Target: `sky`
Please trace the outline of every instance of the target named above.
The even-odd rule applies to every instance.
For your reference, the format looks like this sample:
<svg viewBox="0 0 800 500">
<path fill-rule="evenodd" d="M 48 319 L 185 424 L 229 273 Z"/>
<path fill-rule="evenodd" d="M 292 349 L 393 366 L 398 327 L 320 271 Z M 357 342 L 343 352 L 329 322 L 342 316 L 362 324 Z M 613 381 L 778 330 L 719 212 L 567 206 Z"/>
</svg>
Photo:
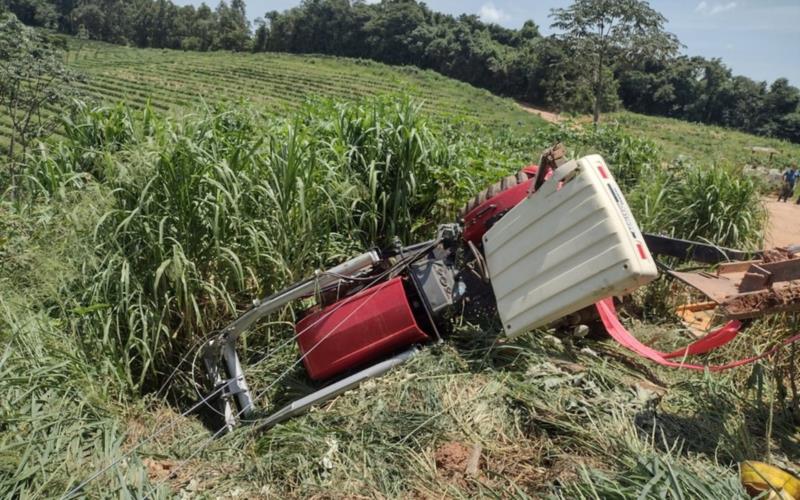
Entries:
<svg viewBox="0 0 800 500">
<path fill-rule="evenodd" d="M 675 34 L 685 46 L 684 54 L 720 58 L 734 73 L 770 82 L 779 77 L 786 77 L 794 86 L 800 86 L 800 0 L 650 0 L 650 5 L 668 18 L 667 30 Z M 551 34 L 549 9 L 568 6 L 571 0 L 427 0 L 426 4 L 434 10 L 457 15 L 462 13 L 477 14 L 484 20 L 517 29 L 528 19 L 533 20 L 544 34 Z M 252 20 L 271 10 L 283 10 L 300 4 L 299 0 L 246 0 L 248 15 Z M 178 4 L 200 4 L 202 0 L 172 0 Z M 211 7 L 216 6 L 217 0 L 205 0 Z"/>
</svg>

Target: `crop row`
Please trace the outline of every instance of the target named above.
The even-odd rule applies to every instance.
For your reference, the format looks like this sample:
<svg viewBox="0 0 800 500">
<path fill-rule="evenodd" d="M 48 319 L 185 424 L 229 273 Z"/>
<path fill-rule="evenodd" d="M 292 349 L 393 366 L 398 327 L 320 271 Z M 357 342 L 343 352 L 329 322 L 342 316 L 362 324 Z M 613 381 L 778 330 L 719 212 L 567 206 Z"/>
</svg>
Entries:
<svg viewBox="0 0 800 500">
<path fill-rule="evenodd" d="M 404 71 L 381 66 L 375 67 L 370 64 L 360 64 L 349 61 L 337 60 L 335 66 L 326 60 L 300 56 L 287 56 L 272 54 L 243 55 L 239 54 L 196 54 L 168 52 L 140 51 L 156 57 L 144 57 L 109 66 L 116 69 L 133 66 L 140 71 L 151 72 L 156 68 L 142 68 L 141 66 L 155 63 L 159 66 L 170 66 L 174 64 L 184 68 L 200 65 L 205 68 L 223 69 L 245 76 L 269 76 L 273 78 L 288 78 L 293 80 L 293 85 L 306 81 L 323 82 L 328 85 L 350 88 L 354 87 L 367 88 L 372 94 L 377 91 L 394 92 L 412 87 L 419 87 L 427 93 L 463 102 L 465 89 L 483 100 L 494 100 L 487 95 L 468 86 L 456 85 L 454 81 L 442 86 L 443 79 L 431 73 L 412 71 L 413 74 L 424 78 L 405 77 Z M 108 68 L 107 60 L 101 66 Z M 79 66 L 86 66 L 82 60 Z"/>
<path fill-rule="evenodd" d="M 129 75 L 135 81 L 147 82 L 146 84 L 135 89 L 139 91 L 151 92 L 173 101 L 177 99 L 170 94 L 181 94 L 185 97 L 224 93 L 231 93 L 239 97 L 276 97 L 286 101 L 302 101 L 311 95 L 322 95 L 347 99 L 381 93 L 368 88 L 355 85 L 332 85 L 321 80 L 298 76 L 297 77 L 254 68 L 234 68 L 198 67 L 191 65 L 151 68 L 155 71 L 140 71 L 132 75 L 129 71 L 122 72 L 119 68 L 113 73 L 105 75 L 105 79 L 116 78 L 128 81 L 123 85 L 130 85 Z M 446 108 L 448 113 L 473 114 L 472 110 L 456 104 L 454 99 Z M 432 95 L 430 100 L 435 101 L 438 105 L 431 104 L 429 111 L 441 112 L 441 102 L 451 100 L 445 95 Z M 419 97 L 426 97 L 419 91 L 405 90 Z M 385 90 L 396 92 L 401 89 L 388 87 Z M 186 102 L 177 102 L 179 106 Z"/>
<path fill-rule="evenodd" d="M 88 98 L 100 102 L 124 102 L 133 107 L 140 108 L 148 104 L 161 111 L 186 109 L 201 102 L 244 99 L 285 109 L 296 108 L 310 98 L 321 97 L 349 100 L 378 95 L 401 93 L 414 97 L 428 114 L 443 116 L 456 115 L 486 119 L 508 110 L 508 104 L 485 92 L 430 72 L 411 68 L 397 68 L 367 61 L 350 60 L 314 55 L 297 55 L 274 53 L 249 54 L 217 52 L 201 53 L 121 47 L 93 42 L 71 42 L 72 50 L 67 55 L 68 63 L 86 75 L 87 80 L 77 85 Z M 5 149 L 11 129 L 8 117 L 0 113 L 0 151 Z"/>
</svg>

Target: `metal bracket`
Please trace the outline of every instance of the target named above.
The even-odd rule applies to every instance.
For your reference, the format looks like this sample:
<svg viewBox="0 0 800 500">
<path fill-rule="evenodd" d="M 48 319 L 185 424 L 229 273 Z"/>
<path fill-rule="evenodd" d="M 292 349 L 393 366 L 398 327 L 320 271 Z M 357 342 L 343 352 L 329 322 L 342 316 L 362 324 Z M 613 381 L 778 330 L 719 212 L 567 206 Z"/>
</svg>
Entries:
<svg viewBox="0 0 800 500">
<path fill-rule="evenodd" d="M 224 335 L 210 341 L 206 346 L 203 354 L 203 358 L 207 373 L 212 382 L 215 391 L 222 388 L 222 393 L 220 397 L 222 414 L 225 421 L 225 426 L 230 430 L 235 426 L 239 416 L 248 417 L 253 413 L 253 403 L 251 394 L 243 372 L 239 358 L 235 348 L 235 338 Z M 239 408 L 238 412 L 234 410 L 237 406 Z M 220 364 L 220 356 L 223 362 Z"/>
<path fill-rule="evenodd" d="M 721 247 L 700 242 L 652 234 L 644 233 L 643 237 L 651 253 L 655 255 L 663 255 L 675 257 L 681 260 L 691 260 L 708 264 L 715 264 L 732 261 L 742 261 L 762 258 L 764 252 L 749 252 Z"/>
<path fill-rule="evenodd" d="M 417 347 L 412 348 L 397 355 L 369 367 L 289 404 L 268 417 L 255 428 L 259 431 L 266 430 L 290 418 L 306 411 L 311 407 L 322 403 L 344 392 L 357 386 L 367 379 L 379 377 L 383 375 L 393 368 L 413 357 L 418 351 Z"/>
<path fill-rule="evenodd" d="M 223 329 L 222 333 L 208 342 L 203 350 L 203 359 L 208 377 L 216 391 L 222 388 L 221 403 L 221 412 L 228 430 L 232 430 L 240 416 L 249 417 L 253 412 L 253 400 L 235 347 L 239 336 L 263 317 L 280 309 L 291 301 L 314 294 L 319 288 L 337 283 L 345 276 L 352 276 L 372 267 L 381 260 L 377 252 L 371 251 L 360 255 L 324 272 L 317 272 L 314 276 L 301 281 L 259 301 L 254 301 L 253 307 Z"/>
</svg>

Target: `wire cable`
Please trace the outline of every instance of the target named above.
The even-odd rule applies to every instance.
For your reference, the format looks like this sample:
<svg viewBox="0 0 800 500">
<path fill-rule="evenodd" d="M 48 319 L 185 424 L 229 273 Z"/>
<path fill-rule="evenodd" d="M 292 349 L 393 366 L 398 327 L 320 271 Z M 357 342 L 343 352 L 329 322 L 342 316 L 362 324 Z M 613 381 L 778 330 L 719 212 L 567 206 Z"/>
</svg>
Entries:
<svg viewBox="0 0 800 500">
<path fill-rule="evenodd" d="M 264 395 L 290 372 L 331 335 L 363 307 L 367 305 L 371 299 L 376 296 L 373 294 L 360 304 L 322 338 L 303 354 L 263 390 L 256 395 L 253 400 L 259 399 Z M 147 500 L 150 495 L 186 466 L 190 460 L 206 449 L 214 440 L 226 431 L 228 427 L 224 426 L 218 430 L 177 466 L 171 471 L 169 475 L 154 485 L 150 492 L 142 500 Z M 378 276 L 372 284 L 366 286 L 369 288 L 384 276 L 405 268 L 440 242 L 435 239 L 430 245 L 425 247 L 408 258 L 403 259 L 387 271 Z M 264 419 L 240 419 L 240 422 L 256 422 Z M 240 409 L 234 417 L 238 418 L 246 409 Z M 307 331 L 309 327 L 300 332 L 297 336 Z M 388 283 L 383 283 L 380 287 L 385 287 Z M 329 314 L 337 310 L 333 309 Z"/>
<path fill-rule="evenodd" d="M 224 390 L 227 384 L 223 384 L 179 415 L 173 418 L 169 423 L 138 443 L 127 452 L 104 467 L 96 471 L 90 476 L 63 495 L 61 500 L 69 498 L 107 471 L 129 457 L 137 450 L 162 433 L 175 427 L 180 419 L 185 417 Z M 258 394 L 253 400 L 259 399 L 301 362 L 309 354 L 340 326 L 369 301 L 373 295 L 360 305 L 310 349 L 297 360 L 265 389 Z M 437 244 L 439 240 L 434 241 L 408 258 L 402 259 L 390 268 L 377 276 L 366 288 L 373 286 L 385 277 L 404 269 Z M 156 489 L 185 465 L 187 461 L 207 447 L 218 436 L 228 428 L 224 426 L 205 443 L 176 468 L 169 476 L 155 485 Z M 281 348 L 301 335 L 344 305 L 341 301 L 337 306 L 327 312 L 306 328 L 279 346 Z M 269 358 L 265 357 L 250 366 L 254 368 Z M 236 414 L 235 418 L 241 416 L 243 409 Z M 200 347 L 208 343 L 212 339 L 207 339 Z M 198 355 L 195 351 L 195 360 Z M 246 422 L 251 420 L 239 420 Z M 261 419 L 253 419 L 257 421 Z"/>
</svg>

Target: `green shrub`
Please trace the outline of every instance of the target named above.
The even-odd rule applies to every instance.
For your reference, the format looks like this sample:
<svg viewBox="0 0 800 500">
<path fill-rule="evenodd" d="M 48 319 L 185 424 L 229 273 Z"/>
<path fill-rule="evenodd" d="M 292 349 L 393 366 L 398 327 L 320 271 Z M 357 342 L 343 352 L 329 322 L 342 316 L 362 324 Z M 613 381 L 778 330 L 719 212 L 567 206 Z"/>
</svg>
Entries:
<svg viewBox="0 0 800 500">
<path fill-rule="evenodd" d="M 605 125 L 595 128 L 589 125 L 579 126 L 574 123 L 568 122 L 549 133 L 549 143 L 562 142 L 578 157 L 589 154 L 599 154 L 603 156 L 611 169 L 616 181 L 626 194 L 638 185 L 640 181 L 652 171 L 659 168 L 662 155 L 661 150 L 651 141 L 643 137 L 630 135 L 617 125 Z"/>
<path fill-rule="evenodd" d="M 672 235 L 681 238 L 707 241 L 717 245 L 738 248 L 760 248 L 766 215 L 760 201 L 760 192 L 757 182 L 737 169 L 721 165 L 699 166 L 688 164 L 677 164 L 670 168 L 653 170 L 647 178 L 629 198 L 638 221 L 644 230 Z"/>
</svg>

